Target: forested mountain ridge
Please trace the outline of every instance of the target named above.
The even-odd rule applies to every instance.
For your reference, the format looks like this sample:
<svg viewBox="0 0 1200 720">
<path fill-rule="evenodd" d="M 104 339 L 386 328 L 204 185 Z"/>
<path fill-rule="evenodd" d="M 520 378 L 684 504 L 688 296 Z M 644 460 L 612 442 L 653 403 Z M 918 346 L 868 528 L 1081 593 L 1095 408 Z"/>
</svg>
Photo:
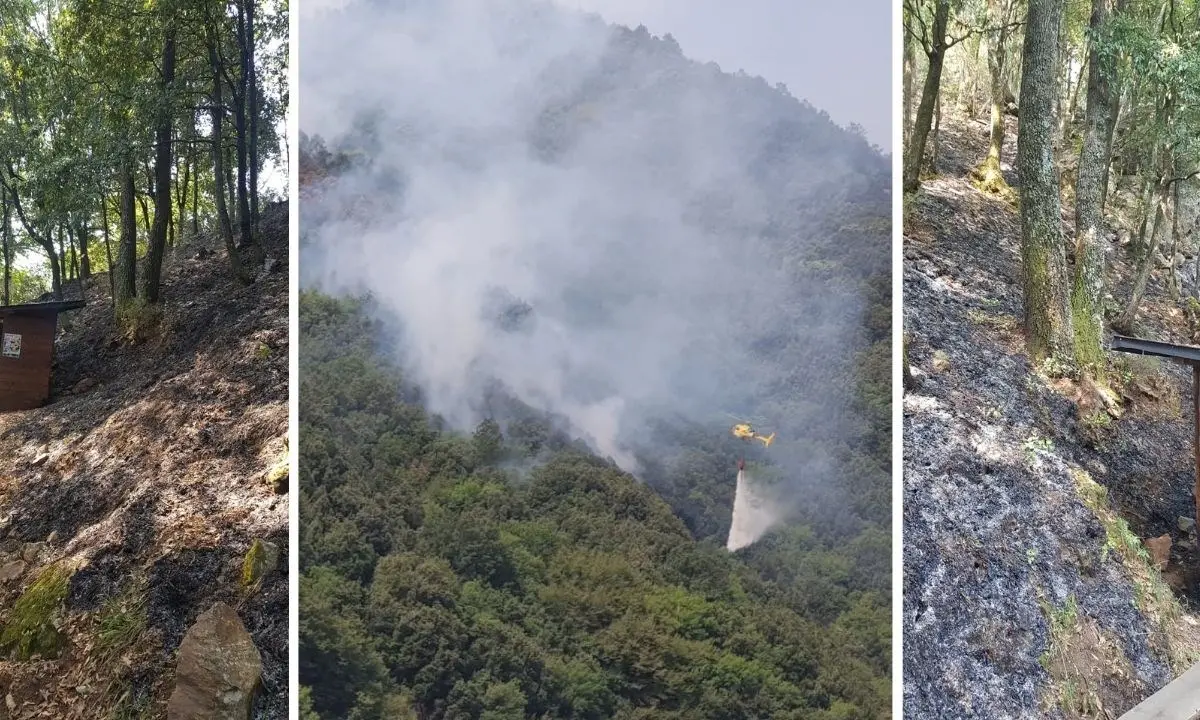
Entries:
<svg viewBox="0 0 1200 720">
<path fill-rule="evenodd" d="M 730 555 L 716 538 L 698 543 L 651 488 L 586 451 L 534 415 L 502 432 L 495 422 L 483 422 L 470 437 L 438 431 L 439 421 L 400 399 L 415 393 L 374 347 L 377 330 L 358 302 L 305 293 L 302 299 L 301 472 L 301 672 L 307 717 L 588 718 L 678 717 L 845 718 L 888 716 L 890 631 L 888 605 L 876 592 L 853 589 L 879 585 L 877 574 L 857 580 L 856 554 L 824 545 L 805 527 L 794 528 L 753 548 L 750 559 Z M 885 541 L 865 550 L 886 551 Z"/>
<path fill-rule="evenodd" d="M 449 10 L 387 11 L 368 5 L 329 16 L 303 62 L 322 66 L 308 88 L 301 146 L 301 266 L 306 290 L 301 307 L 301 669 L 306 718 L 889 717 L 890 708 L 890 175 L 888 161 L 857 134 L 766 82 L 686 60 L 675 41 L 566 14 L 469 23 Z M 725 550 L 738 456 L 742 454 L 783 511 L 759 542 L 734 555 Z M 734 412 L 761 418 L 781 438 L 767 451 L 751 449 L 728 434 Z M 480 57 L 501 46 L 494 64 L 441 52 L 457 21 L 463 33 L 482 32 Z M 415 38 L 425 44 L 423 66 L 461 77 L 426 77 L 386 49 Z M 438 106 L 464 93 L 482 105 L 443 116 Z M 428 81 L 448 89 L 445 98 L 410 94 Z M 526 37 L 555 39 L 555 52 L 516 41 Z M 391 76 L 396 101 L 368 89 Z M 336 119 L 321 105 L 335 95 L 344 101 Z M 539 272 L 527 278 L 510 257 Z"/>
</svg>

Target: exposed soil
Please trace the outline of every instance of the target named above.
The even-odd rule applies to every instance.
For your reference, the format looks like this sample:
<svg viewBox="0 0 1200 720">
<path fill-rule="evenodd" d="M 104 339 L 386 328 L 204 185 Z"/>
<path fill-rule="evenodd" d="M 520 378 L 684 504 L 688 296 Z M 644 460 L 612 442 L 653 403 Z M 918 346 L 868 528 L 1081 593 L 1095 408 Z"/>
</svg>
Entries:
<svg viewBox="0 0 1200 720">
<path fill-rule="evenodd" d="M 987 124 L 943 117 L 939 177 L 927 180 L 908 208 L 904 233 L 904 318 L 908 357 L 916 381 L 904 396 L 904 658 L 905 716 L 931 718 L 1117 717 L 1200 658 L 1200 638 L 1191 606 L 1196 590 L 1196 542 L 1194 530 L 1183 531 L 1179 518 L 1192 518 L 1192 415 L 1190 410 L 1191 374 L 1188 368 L 1133 357 L 1117 387 L 1123 394 L 1121 416 L 1102 428 L 1090 423 L 1097 410 L 1088 387 L 1034 369 L 1024 351 L 1019 216 L 1010 201 L 978 191 L 967 175 L 986 154 Z M 1143 307 L 1139 336 L 1188 343 L 1183 313 L 1167 297 L 1164 277 L 1154 276 Z M 1119 281 L 1112 294 L 1126 299 L 1133 263 L 1112 235 L 1107 250 Z M 1172 538 L 1171 561 L 1160 578 L 1141 542 L 1167 533 Z M 1002 167 L 1014 188 L 1015 135 L 1011 126 Z M 1064 231 L 1072 238 L 1070 205 L 1064 207 Z"/>
<path fill-rule="evenodd" d="M 0 629 L 6 624 L 14 602 L 45 567 L 57 562 L 76 567 L 56 618 L 66 642 L 58 659 L 0 660 L 0 718 L 162 717 L 174 684 L 175 652 L 195 617 L 219 599 L 235 606 L 263 657 L 263 689 L 256 701 L 254 718 L 286 718 L 288 691 L 288 494 L 268 480 L 270 470 L 286 458 L 288 419 L 288 208 L 286 202 L 265 208 L 261 228 L 266 255 L 278 263 L 247 286 L 234 282 L 222 247 L 206 236 L 176 247 L 168 259 L 162 289 L 163 319 L 151 338 L 136 344 L 122 338 L 114 321 L 107 276 L 86 283 L 88 307 L 61 315 L 51 402 L 38 410 L 0 415 L 0 560 L 26 557 L 28 567 L 16 578 L 0 581 Z M 103 642 L 99 623 L 107 608 L 132 592 L 145 609 L 125 643 Z M 269 541 L 280 547 L 279 565 L 255 591 L 242 589 L 243 558 L 255 538 Z"/>
</svg>

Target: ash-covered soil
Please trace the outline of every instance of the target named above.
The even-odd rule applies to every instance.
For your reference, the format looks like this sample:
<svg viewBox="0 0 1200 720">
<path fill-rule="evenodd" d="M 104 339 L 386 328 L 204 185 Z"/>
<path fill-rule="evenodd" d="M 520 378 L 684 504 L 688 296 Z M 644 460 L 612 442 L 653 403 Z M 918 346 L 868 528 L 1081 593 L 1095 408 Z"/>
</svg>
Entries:
<svg viewBox="0 0 1200 720">
<path fill-rule="evenodd" d="M 51 612 L 65 639 L 58 659 L 0 659 L 0 718 L 68 718 L 165 717 L 165 704 L 174 686 L 175 652 L 195 617 L 221 599 L 236 609 L 263 658 L 263 689 L 255 703 L 254 718 L 287 717 L 288 596 L 287 553 L 288 496 L 285 484 L 273 483 L 288 452 L 288 207 L 286 202 L 265 207 L 260 229 L 266 255 L 277 263 L 247 286 L 234 282 L 220 242 L 204 237 L 179 245 L 167 260 L 162 292 L 163 322 L 143 343 L 124 340 L 115 325 L 107 275 L 86 283 L 87 308 L 61 315 L 51 400 L 44 408 L 0 416 L 0 628 L 13 621 L 13 606 L 44 569 L 57 563 L 74 568 L 61 607 Z M 243 559 L 255 538 L 279 546 L 279 563 L 255 591 L 241 586 Z M 113 608 L 128 606 L 142 611 L 114 615 Z"/>
<path fill-rule="evenodd" d="M 1106 427 L 1088 426 L 1087 388 L 1034 369 L 1024 351 L 1019 218 L 1011 203 L 979 192 L 966 176 L 986 152 L 987 126 L 982 122 L 952 121 L 942 126 L 941 177 L 926 181 L 908 211 L 904 235 L 904 326 L 914 382 L 904 396 L 904 716 L 942 718 L 1116 717 L 1171 680 L 1194 658 L 1196 622 L 1189 609 L 1194 585 L 1178 568 L 1196 565 L 1194 531 L 1179 521 L 1193 516 L 1190 369 L 1142 362 L 1122 384 L 1123 412 Z M 1154 315 L 1139 334 L 1183 343 L 1185 330 L 1164 307 L 1163 279 L 1155 277 L 1142 315 Z M 1139 541 L 1166 534 L 1172 537 L 1171 563 L 1164 572 L 1176 594 L 1166 589 Z M 1113 243 L 1109 256 L 1122 279 L 1132 274 L 1119 263 L 1131 263 Z M 1011 132 L 1005 147 L 1006 174 L 1011 184 L 1016 141 Z M 1113 295 L 1125 299 L 1127 290 L 1119 284 Z"/>
</svg>

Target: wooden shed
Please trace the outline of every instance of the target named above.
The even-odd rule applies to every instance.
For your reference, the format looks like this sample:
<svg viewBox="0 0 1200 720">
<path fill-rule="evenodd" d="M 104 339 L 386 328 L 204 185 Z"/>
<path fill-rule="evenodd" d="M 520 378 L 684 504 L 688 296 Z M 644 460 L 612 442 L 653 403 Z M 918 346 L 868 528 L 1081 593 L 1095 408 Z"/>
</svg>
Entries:
<svg viewBox="0 0 1200 720">
<path fill-rule="evenodd" d="M 59 313 L 84 307 L 84 300 L 33 303 L 21 305 L 0 306 L 0 412 L 32 409 L 43 405 L 50 396 L 51 372 Z"/>
</svg>

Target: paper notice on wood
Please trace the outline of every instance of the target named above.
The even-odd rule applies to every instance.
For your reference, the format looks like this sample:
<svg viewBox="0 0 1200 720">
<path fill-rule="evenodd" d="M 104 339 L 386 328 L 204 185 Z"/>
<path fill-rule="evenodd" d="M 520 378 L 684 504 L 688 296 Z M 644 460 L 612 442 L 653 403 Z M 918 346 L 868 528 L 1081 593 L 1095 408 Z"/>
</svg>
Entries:
<svg viewBox="0 0 1200 720">
<path fill-rule="evenodd" d="M 21 341 L 22 337 L 20 334 L 4 333 L 2 344 L 2 354 L 4 357 L 19 358 L 21 354 Z"/>
</svg>

